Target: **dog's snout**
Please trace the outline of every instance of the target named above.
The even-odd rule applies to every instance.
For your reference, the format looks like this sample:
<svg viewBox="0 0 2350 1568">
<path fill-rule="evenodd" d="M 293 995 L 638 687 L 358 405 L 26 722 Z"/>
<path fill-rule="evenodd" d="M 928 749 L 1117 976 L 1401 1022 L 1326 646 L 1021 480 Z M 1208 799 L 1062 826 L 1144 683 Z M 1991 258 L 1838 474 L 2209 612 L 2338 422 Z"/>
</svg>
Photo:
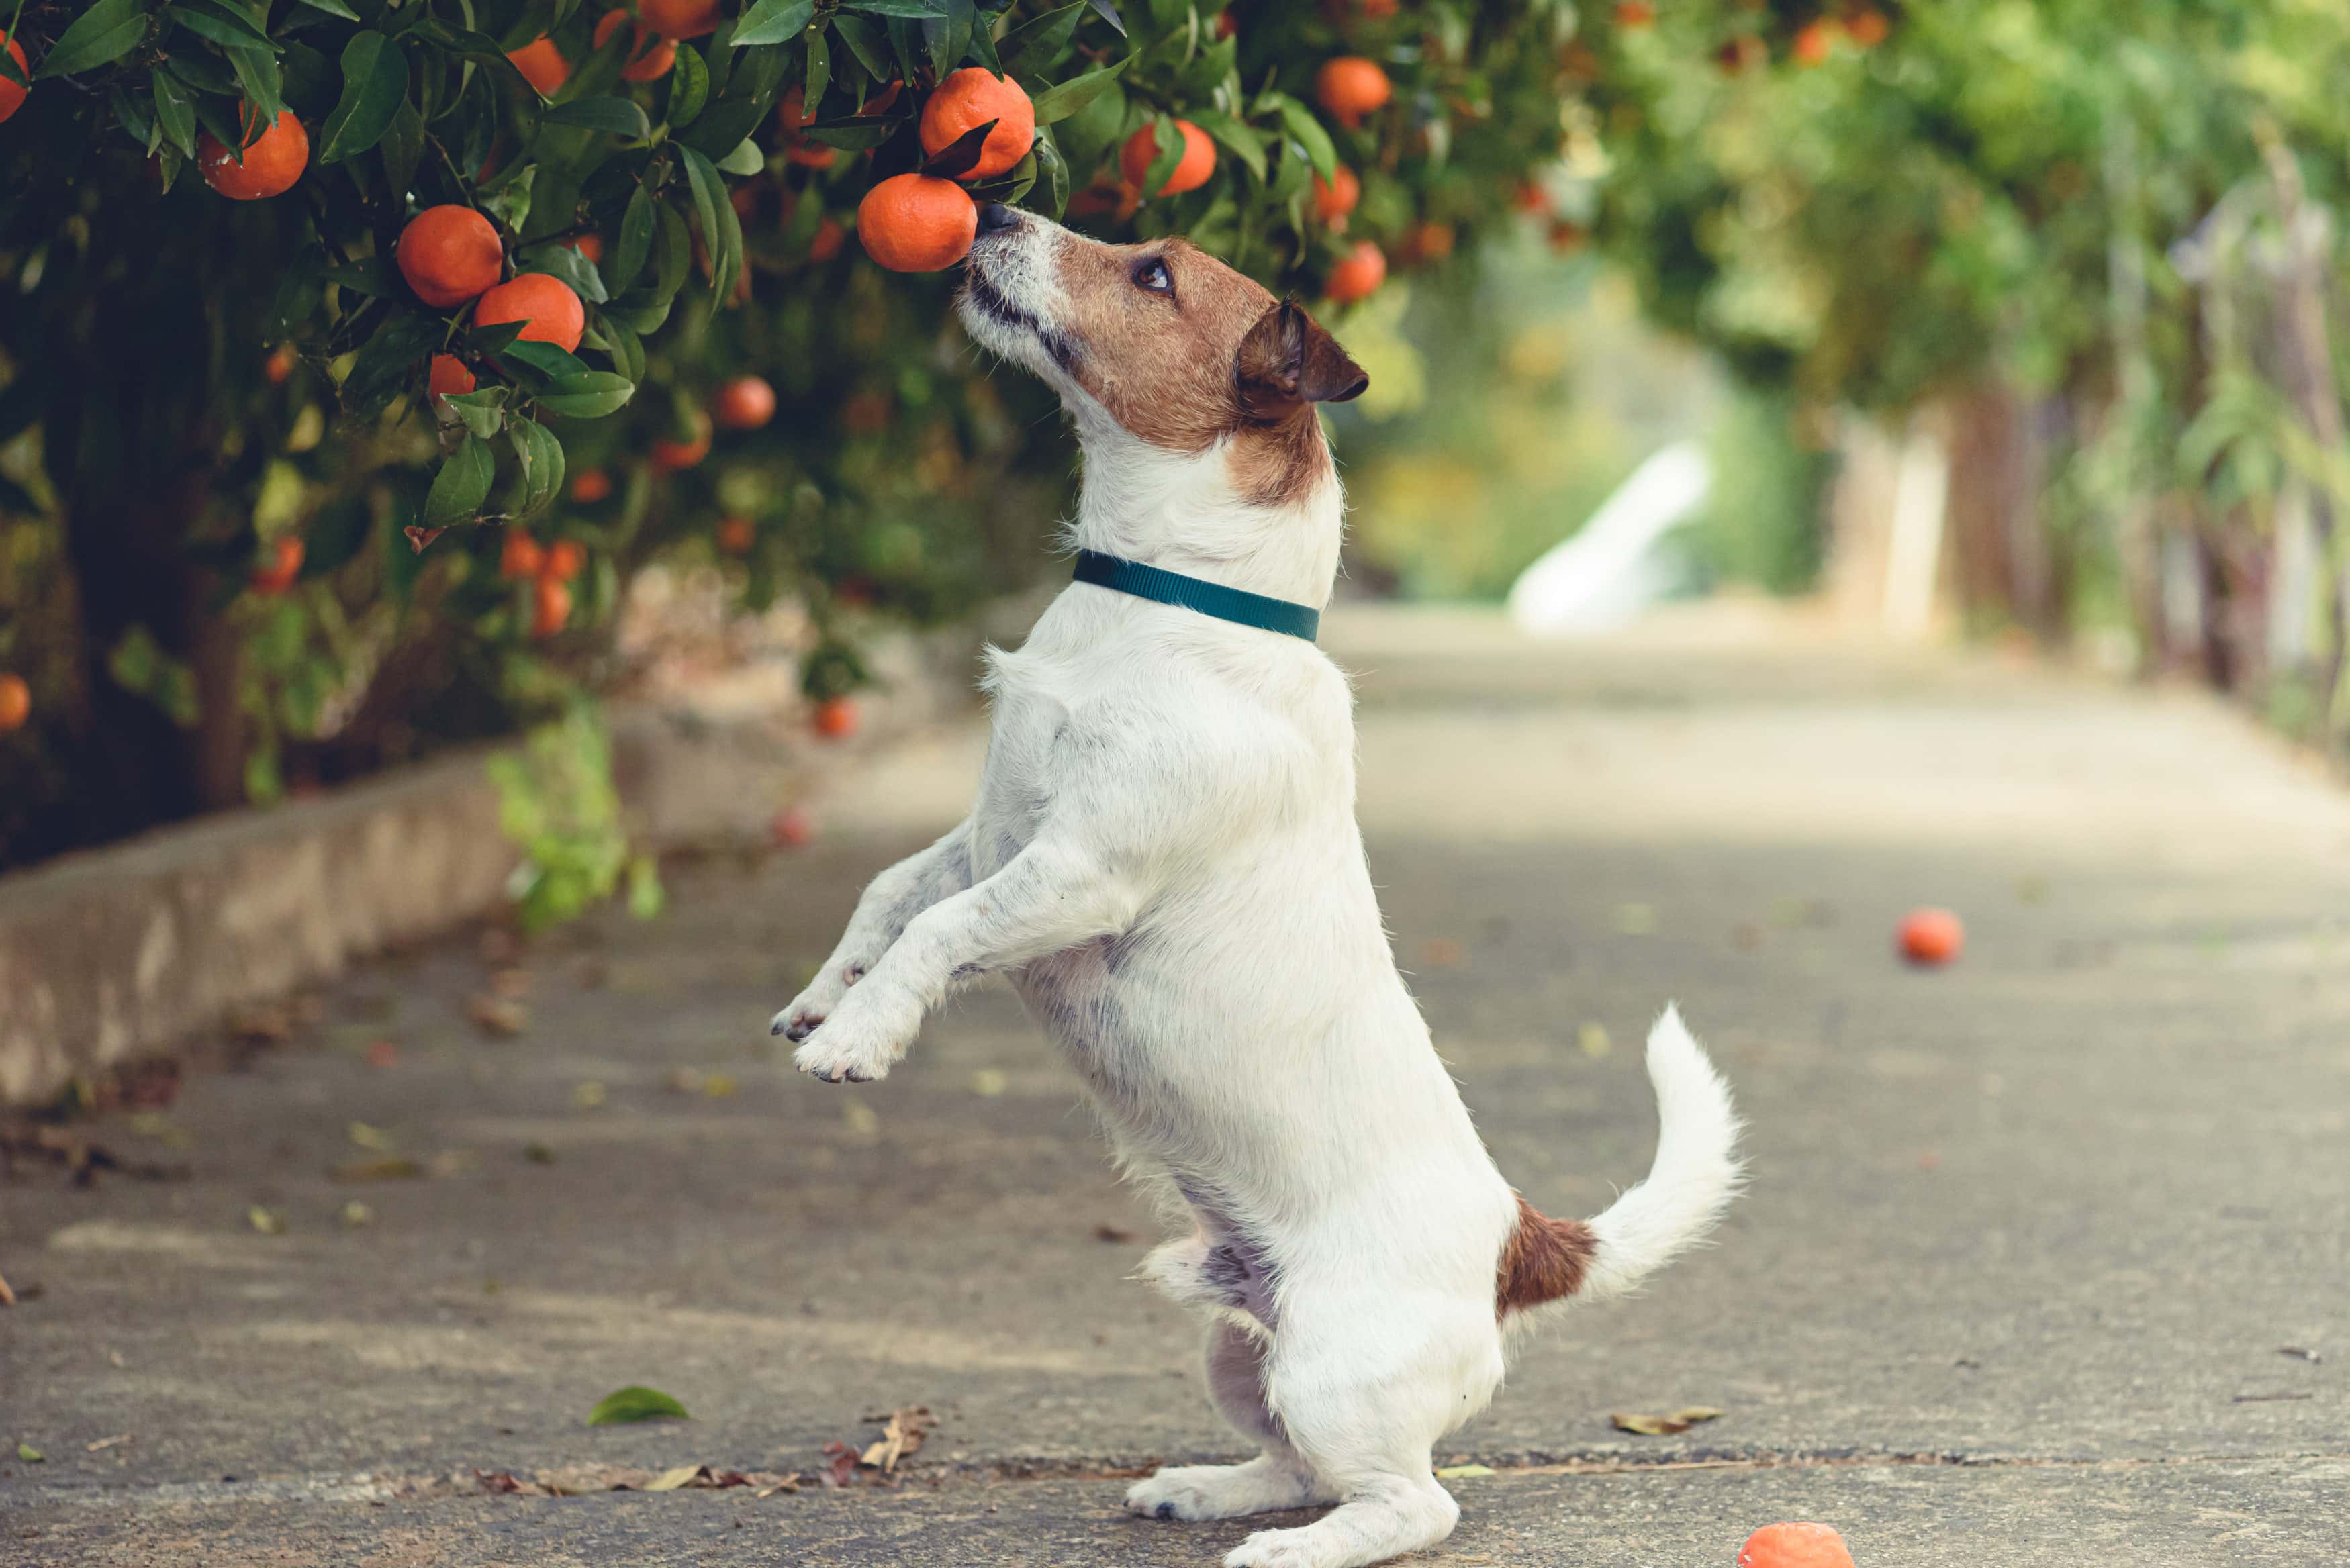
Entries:
<svg viewBox="0 0 2350 1568">
<path fill-rule="evenodd" d="M 1021 220 L 1018 210 L 1006 204 L 990 202 L 980 205 L 977 215 L 977 228 L 982 234 L 1016 227 Z"/>
</svg>

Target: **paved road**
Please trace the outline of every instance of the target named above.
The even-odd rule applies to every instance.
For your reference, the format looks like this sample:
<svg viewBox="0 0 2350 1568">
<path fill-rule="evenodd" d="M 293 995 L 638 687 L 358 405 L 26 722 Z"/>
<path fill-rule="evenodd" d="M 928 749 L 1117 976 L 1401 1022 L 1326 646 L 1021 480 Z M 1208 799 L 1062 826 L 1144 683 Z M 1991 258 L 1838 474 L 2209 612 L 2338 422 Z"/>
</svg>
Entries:
<svg viewBox="0 0 2350 1568">
<path fill-rule="evenodd" d="M 1866 1568 L 1912 1564 L 2317 1564 L 2350 1548 L 2350 798 L 2233 717 L 2191 697 L 2116 691 L 2012 664 L 1856 649 L 1759 613 L 1713 611 L 1595 647 L 1531 648 L 1475 616 L 1350 612 L 1329 640 L 1362 680 L 1363 816 L 1398 950 L 1504 1170 L 1545 1210 L 1587 1213 L 1646 1167 L 1654 1128 L 1636 1041 L 1669 996 L 1715 1049 L 1752 1121 L 1753 1186 L 1715 1248 L 1671 1269 L 1638 1301 L 1578 1312 L 1530 1345 L 1496 1407 L 1452 1440 L 1464 1526 L 1424 1563 L 1725 1568 L 1747 1531 L 1781 1517 L 1836 1522 Z M 1126 1520 L 1114 1473 L 1159 1458 L 1232 1454 L 1204 1403 L 1190 1321 L 1124 1278 L 1151 1238 L 1148 1216 L 1109 1177 L 1073 1084 L 1003 992 L 962 1002 L 885 1085 L 827 1090 L 777 1070 L 761 1025 L 831 939 L 863 876 L 952 817 L 977 766 L 970 732 L 907 749 L 823 808 L 820 842 L 785 857 L 682 867 L 659 924 L 602 919 L 529 950 L 525 1029 L 493 1039 L 464 1017 L 493 972 L 471 937 L 383 961 L 323 995 L 287 1044 L 192 1077 L 168 1114 L 89 1129 L 119 1158 L 188 1166 L 171 1182 L 104 1175 L 88 1190 L 29 1163 L 0 1187 L 0 1271 L 31 1299 L 0 1314 L 0 1438 L 47 1458 L 0 1462 L 0 1563 L 1209 1563 L 1246 1529 Z M 941 1422 L 902 1480 L 755 1497 L 758 1488 L 491 1496 L 476 1472 L 590 1486 L 685 1466 L 812 1477 L 829 1441 L 870 1442 L 879 1412 L 923 1405 Z M 1893 920 L 1924 901 L 1965 912 L 1970 949 L 1948 971 L 1910 972 L 1888 955 Z M 627 1383 L 676 1395 L 692 1421 L 588 1428 L 597 1398 Z M 1699 1405 L 1726 1413 L 1677 1438 L 1616 1432 L 1609 1415 Z M 337 1165 L 413 1158 L 421 1179 L 338 1183 Z"/>
</svg>

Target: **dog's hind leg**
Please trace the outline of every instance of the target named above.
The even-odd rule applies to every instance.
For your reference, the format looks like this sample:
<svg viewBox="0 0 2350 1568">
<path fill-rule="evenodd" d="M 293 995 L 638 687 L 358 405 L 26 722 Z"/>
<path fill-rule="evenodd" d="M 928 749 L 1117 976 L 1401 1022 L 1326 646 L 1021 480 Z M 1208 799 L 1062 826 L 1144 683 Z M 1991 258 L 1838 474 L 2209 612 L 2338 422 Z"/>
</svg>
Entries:
<svg viewBox="0 0 2350 1568">
<path fill-rule="evenodd" d="M 1128 1489 L 1125 1504 L 1131 1512 L 1157 1518 L 1195 1521 L 1228 1518 L 1335 1501 L 1337 1494 L 1323 1485 L 1291 1444 L 1266 1406 L 1263 1379 L 1265 1341 L 1235 1323 L 1219 1321 L 1211 1326 L 1205 1362 L 1210 1393 L 1221 1414 L 1245 1436 L 1261 1444 L 1263 1451 L 1256 1458 L 1237 1465 L 1167 1467 Z"/>
<path fill-rule="evenodd" d="M 1483 1407 L 1502 1376 L 1500 1335 L 1486 1306 L 1481 1322 L 1476 1303 L 1446 1305 L 1421 1318 L 1392 1300 L 1324 1301 L 1317 1311 L 1292 1296 L 1267 1366 L 1268 1406 L 1294 1448 L 1339 1499 L 1337 1509 L 1302 1528 L 1260 1531 L 1225 1557 L 1225 1568 L 1359 1568 L 1443 1541 L 1458 1522 L 1459 1506 L 1431 1473 L 1431 1450 L 1437 1438 Z"/>
</svg>

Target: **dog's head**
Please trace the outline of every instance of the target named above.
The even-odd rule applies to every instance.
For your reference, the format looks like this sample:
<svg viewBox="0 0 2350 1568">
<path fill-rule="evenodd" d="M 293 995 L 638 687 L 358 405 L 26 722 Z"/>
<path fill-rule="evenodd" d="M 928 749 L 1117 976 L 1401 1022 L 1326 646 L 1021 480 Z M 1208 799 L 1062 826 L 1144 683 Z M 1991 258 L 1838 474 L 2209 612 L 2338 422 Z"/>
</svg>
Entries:
<svg viewBox="0 0 2350 1568">
<path fill-rule="evenodd" d="M 1088 446 L 1123 436 L 1170 454 L 1194 458 L 1222 450 L 1235 492 L 1258 505 L 1295 504 L 1333 472 L 1314 404 L 1354 399 L 1368 379 L 1325 329 L 1300 308 L 1179 238 L 1113 245 L 1084 237 L 1031 213 L 991 203 L 983 207 L 959 305 L 967 329 L 979 343 L 1042 377 L 1061 393 Z"/>
</svg>

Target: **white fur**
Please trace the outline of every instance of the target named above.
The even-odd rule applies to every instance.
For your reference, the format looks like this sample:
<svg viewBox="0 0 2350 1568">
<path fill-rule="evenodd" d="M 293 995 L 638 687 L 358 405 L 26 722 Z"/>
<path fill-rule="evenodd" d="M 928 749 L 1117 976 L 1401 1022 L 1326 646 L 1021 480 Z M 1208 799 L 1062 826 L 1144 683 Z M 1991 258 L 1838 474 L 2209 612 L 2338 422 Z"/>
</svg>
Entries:
<svg viewBox="0 0 2350 1568">
<path fill-rule="evenodd" d="M 1076 584 L 1050 605 L 1020 650 L 991 653 L 992 741 L 972 815 L 932 846 L 876 877 L 820 975 L 775 1020 L 800 1040 L 796 1065 L 823 1078 L 880 1079 L 910 1046 L 925 1014 L 970 977 L 1004 972 L 1086 1082 L 1125 1166 L 1163 1182 L 1193 1229 L 1152 1254 L 1145 1272 L 1170 1294 L 1211 1307 L 1210 1385 L 1219 1407 L 1265 1452 L 1244 1465 L 1169 1468 L 1128 1490 L 1129 1508 L 1167 1518 L 1216 1518 L 1335 1501 L 1341 1506 L 1306 1527 L 1254 1533 L 1225 1559 L 1230 1568 L 1350 1568 L 1441 1541 L 1459 1510 L 1430 1471 L 1432 1443 L 1485 1406 L 1504 1374 L 1496 1265 L 1517 1219 L 1516 1198 L 1488 1156 L 1391 958 L 1356 823 L 1351 693 L 1344 675 L 1311 643 Z M 1343 506 L 1335 477 L 1295 508 L 1248 505 L 1225 478 L 1221 454 L 1170 455 L 1122 429 L 1044 351 L 1033 331 L 965 309 L 974 337 L 1052 381 L 1073 413 L 1087 460 L 1075 543 L 1318 607 L 1330 597 Z M 1668 1012 L 1648 1049 L 1664 1125 L 1654 1172 L 1601 1217 L 1594 1290 L 1622 1291 L 1710 1225 L 1733 1186 L 1728 1098 L 1696 1044 Z M 1055 297 L 1049 246 L 1078 241 L 1029 217 L 982 238 L 972 260 L 1005 296 L 1049 329 Z"/>
</svg>

